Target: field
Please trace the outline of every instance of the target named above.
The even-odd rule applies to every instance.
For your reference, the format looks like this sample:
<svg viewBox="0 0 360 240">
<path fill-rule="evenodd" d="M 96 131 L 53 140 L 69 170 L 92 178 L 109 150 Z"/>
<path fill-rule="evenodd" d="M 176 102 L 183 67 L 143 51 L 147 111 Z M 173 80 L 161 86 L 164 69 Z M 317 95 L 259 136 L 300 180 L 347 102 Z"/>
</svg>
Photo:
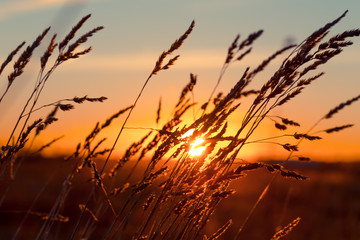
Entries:
<svg viewBox="0 0 360 240">
<path fill-rule="evenodd" d="M 287 239 L 312 239 L 355 240 L 360 236 L 360 163 L 319 163 L 315 162 L 302 164 L 291 162 L 290 166 L 311 178 L 307 181 L 300 181 L 278 177 L 273 183 L 241 234 L 241 239 L 270 239 L 279 226 L 284 226 L 297 217 L 301 218 L 300 223 L 288 234 Z M 69 169 L 69 163 L 60 158 L 50 159 L 35 157 L 25 161 L 19 173 L 19 177 L 12 184 L 12 188 L 0 210 L 1 239 L 11 239 L 22 222 L 22 228 L 17 239 L 35 239 L 43 221 L 39 215 L 46 216 L 53 204 Z M 267 171 L 261 170 L 255 170 L 244 177 L 233 182 L 231 188 L 235 189 L 236 193 L 223 201 L 218 207 L 204 231 L 209 236 L 225 223 L 230 217 L 235 222 L 220 239 L 232 239 L 241 224 L 249 213 L 249 211 L 273 175 Z M 70 193 L 69 202 L 64 208 L 64 217 L 69 217 L 69 222 L 63 223 L 57 223 L 55 235 L 48 239 L 68 239 L 81 209 L 75 206 L 82 204 L 89 189 L 84 187 L 91 176 L 83 176 L 73 187 Z M 95 234 L 89 239 L 97 239 L 106 228 L 100 224 L 95 230 Z M 27 212 L 36 198 L 37 200 L 31 208 L 31 212 L 24 221 Z M 130 229 L 136 226 L 137 219 L 133 221 L 134 226 L 129 226 Z M 115 197 L 113 205 L 118 205 Z M 140 221 L 143 216 L 138 216 Z"/>
</svg>

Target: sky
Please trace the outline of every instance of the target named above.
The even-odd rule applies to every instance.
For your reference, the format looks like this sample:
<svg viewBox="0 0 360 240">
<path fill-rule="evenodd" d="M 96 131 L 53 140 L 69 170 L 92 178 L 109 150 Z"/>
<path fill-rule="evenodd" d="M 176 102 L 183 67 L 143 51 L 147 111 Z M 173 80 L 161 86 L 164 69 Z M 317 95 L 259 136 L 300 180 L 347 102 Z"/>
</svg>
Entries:
<svg viewBox="0 0 360 240">
<path fill-rule="evenodd" d="M 91 97 L 107 96 L 108 100 L 103 103 L 89 103 L 78 105 L 72 111 L 60 113 L 58 122 L 46 130 L 46 136 L 40 137 L 34 144 L 41 145 L 53 138 L 65 135 L 52 149 L 58 153 L 66 153 L 75 149 L 76 144 L 84 139 L 98 121 L 102 122 L 116 111 L 132 104 L 160 54 L 187 29 L 193 19 L 196 23 L 195 29 L 179 51 L 181 56 L 175 66 L 151 79 L 127 124 L 128 127 L 157 127 L 155 122 L 157 106 L 160 96 L 163 102 L 162 123 L 167 120 L 183 86 L 189 81 L 189 73 L 198 75 L 198 83 L 194 90 L 194 99 L 200 103 L 206 101 L 215 84 L 226 55 L 228 46 L 239 32 L 243 40 L 248 34 L 263 29 L 264 33 L 254 45 L 252 54 L 244 61 L 231 67 L 220 84 L 219 91 L 228 92 L 247 66 L 253 67 L 289 42 L 299 43 L 314 31 L 341 15 L 345 10 L 349 10 L 347 16 L 331 30 L 330 36 L 346 30 L 360 27 L 360 2 L 356 0 L 337 1 L 333 0 L 306 0 L 302 1 L 288 0 L 187 0 L 180 1 L 164 0 L 72 0 L 1 0 L 0 5 L 0 27 L 2 34 L 0 48 L 0 63 L 22 40 L 30 44 L 46 27 L 51 26 L 51 34 L 58 33 L 58 39 L 63 38 L 75 23 L 89 13 L 93 14 L 79 33 L 84 33 L 99 25 L 106 28 L 96 34 L 83 46 L 93 46 L 90 54 L 63 64 L 55 72 L 46 86 L 39 102 L 39 106 L 63 99 L 87 95 Z M 302 123 L 302 130 L 294 129 L 290 131 L 305 131 L 336 105 L 360 94 L 359 76 L 360 72 L 360 38 L 354 38 L 354 44 L 319 70 L 327 72 L 324 76 L 304 90 L 302 94 L 288 104 L 276 110 L 273 114 L 284 116 Z M 360 160 L 360 103 L 355 103 L 329 120 L 320 124 L 318 130 L 351 123 L 355 125 L 352 129 L 326 136 L 319 142 L 300 145 L 301 154 L 326 161 L 351 160 Z M 16 81 L 0 106 L 0 142 L 4 140 L 11 130 L 16 119 L 35 82 L 39 67 L 39 58 L 45 48 L 41 47 L 34 55 L 23 76 Z M 244 158 L 269 156 L 273 158 L 283 157 L 284 152 L 281 147 L 270 145 L 259 146 L 255 144 L 244 153 Z M 121 153 L 122 146 L 126 146 L 147 133 L 143 130 L 127 129 L 121 136 L 117 151 Z M 255 134 L 253 140 L 280 134 L 273 126 L 273 121 L 267 120 Z M 282 57 L 261 74 L 252 87 L 259 88 L 271 75 L 281 63 Z M 105 133 L 109 147 L 112 143 L 121 125 L 122 118 Z M 6 86 L 6 74 L 12 69 L 9 65 L 0 78 L 0 90 L 2 94 Z M 247 109 L 244 103 L 243 109 L 233 118 L 232 128 L 236 130 L 237 122 L 241 121 L 241 113 Z M 45 117 L 50 109 L 46 109 L 38 114 Z M 48 43 L 49 37 L 44 40 L 44 46 Z"/>
</svg>

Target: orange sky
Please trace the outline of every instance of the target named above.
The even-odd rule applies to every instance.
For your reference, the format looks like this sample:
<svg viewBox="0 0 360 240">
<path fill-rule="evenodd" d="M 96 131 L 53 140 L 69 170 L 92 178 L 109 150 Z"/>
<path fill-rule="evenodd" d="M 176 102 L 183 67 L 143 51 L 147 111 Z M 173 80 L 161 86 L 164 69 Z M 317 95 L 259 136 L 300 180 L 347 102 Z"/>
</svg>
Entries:
<svg viewBox="0 0 360 240">
<path fill-rule="evenodd" d="M 348 16 L 334 29 L 333 34 L 359 26 L 360 19 L 359 4 L 356 0 L 345 3 L 327 2 L 329 8 L 321 14 L 312 5 L 312 1 L 304 1 L 301 6 L 280 1 L 276 1 L 278 5 L 272 6 L 263 1 L 244 1 L 241 5 L 229 0 L 220 4 L 216 1 L 194 3 L 187 1 L 180 3 L 169 3 L 162 1 L 153 1 L 153 7 L 144 1 L 136 3 L 117 1 L 82 1 L 77 5 L 72 5 L 65 1 L 57 1 L 31 0 L 33 5 L 19 1 L 6 1 L 0 4 L 0 27 L 4 33 L 0 51 L 0 63 L 23 39 L 30 43 L 47 25 L 54 25 L 63 34 L 84 15 L 90 12 L 94 15 L 84 27 L 83 33 L 99 25 L 105 25 L 105 30 L 96 34 L 85 46 L 93 46 L 94 50 L 88 55 L 59 67 L 49 82 L 38 106 L 64 98 L 81 97 L 85 95 L 92 97 L 107 96 L 108 100 L 103 103 L 86 103 L 79 105 L 72 111 L 60 113 L 58 122 L 46 129 L 46 133 L 36 141 L 38 145 L 65 134 L 63 139 L 53 147 L 53 151 L 63 153 L 75 149 L 77 143 L 89 133 L 97 121 L 101 122 L 118 110 L 132 104 L 146 78 L 151 71 L 159 54 L 168 48 L 173 41 L 185 31 L 192 19 L 196 19 L 196 28 L 179 52 L 181 56 L 179 60 L 171 69 L 161 73 L 151 80 L 130 119 L 127 126 L 156 128 L 155 120 L 157 106 L 160 96 L 163 102 L 162 123 L 168 120 L 172 108 L 180 94 L 182 88 L 189 80 L 190 72 L 198 75 L 198 83 L 194 90 L 195 101 L 201 103 L 205 102 L 215 84 L 229 45 L 238 32 L 244 36 L 263 27 L 266 32 L 255 44 L 252 54 L 243 62 L 231 67 L 218 89 L 226 93 L 239 78 L 247 66 L 254 67 L 264 59 L 283 46 L 284 40 L 289 38 L 298 43 L 314 30 L 337 17 L 346 9 L 350 10 Z M 327 74 L 303 91 L 302 95 L 275 111 L 272 115 L 280 115 L 302 123 L 301 129 L 291 128 L 289 132 L 304 132 L 336 105 L 360 94 L 359 81 L 360 62 L 359 37 L 351 46 L 321 69 Z M 360 160 L 360 145 L 358 139 L 360 135 L 360 103 L 356 103 L 318 126 L 319 130 L 350 123 L 355 124 L 353 128 L 326 136 L 321 141 L 301 144 L 299 154 L 316 159 L 332 161 L 337 160 Z M 24 75 L 16 82 L 0 106 L 0 134 L 2 143 L 9 133 L 34 83 L 38 69 L 40 50 L 33 58 Z M 254 144 L 249 146 L 240 157 L 246 159 L 269 156 L 274 158 L 283 157 L 287 153 L 278 145 Z M 117 153 L 146 133 L 146 131 L 127 129 L 121 137 Z M 282 134 L 273 127 L 273 122 L 267 119 L 254 135 L 252 140 Z M 252 87 L 257 89 L 267 80 L 280 64 L 280 59 L 257 77 Z M 124 118 L 117 120 L 113 127 L 104 132 L 104 136 L 108 137 L 107 146 L 111 146 Z M 245 102 L 235 114 L 230 124 L 235 131 L 247 106 Z M 11 69 L 10 65 L 0 78 L 1 94 L 6 84 L 6 77 Z M 38 116 L 46 116 L 49 110 L 41 111 Z M 65 22 L 58 21 L 64 13 Z M 302 11 L 293 11 L 294 7 Z M 310 17 L 304 20 L 304 14 Z M 188 117 L 192 118 L 192 110 Z M 286 143 L 281 138 L 279 142 Z"/>
</svg>

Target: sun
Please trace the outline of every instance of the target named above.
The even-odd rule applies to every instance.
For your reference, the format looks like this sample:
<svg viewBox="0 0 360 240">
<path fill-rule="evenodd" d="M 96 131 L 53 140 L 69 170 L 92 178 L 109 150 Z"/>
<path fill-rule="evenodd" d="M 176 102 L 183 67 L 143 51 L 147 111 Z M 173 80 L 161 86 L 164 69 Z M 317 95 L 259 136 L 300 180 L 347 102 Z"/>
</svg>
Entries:
<svg viewBox="0 0 360 240">
<path fill-rule="evenodd" d="M 205 146 L 201 146 L 201 145 L 204 141 L 205 140 L 201 138 L 197 138 L 194 142 L 190 144 L 191 147 L 189 151 L 189 155 L 193 156 L 193 157 L 202 155 L 206 148 Z"/>
<path fill-rule="evenodd" d="M 203 138 L 199 137 L 190 143 L 190 149 L 188 153 L 190 156 L 194 157 L 199 156 L 203 154 L 206 148 L 206 146 L 202 146 L 205 140 Z M 190 137 L 194 132 L 195 130 L 193 129 L 191 129 L 188 131 L 181 137 L 182 139 Z"/>
</svg>

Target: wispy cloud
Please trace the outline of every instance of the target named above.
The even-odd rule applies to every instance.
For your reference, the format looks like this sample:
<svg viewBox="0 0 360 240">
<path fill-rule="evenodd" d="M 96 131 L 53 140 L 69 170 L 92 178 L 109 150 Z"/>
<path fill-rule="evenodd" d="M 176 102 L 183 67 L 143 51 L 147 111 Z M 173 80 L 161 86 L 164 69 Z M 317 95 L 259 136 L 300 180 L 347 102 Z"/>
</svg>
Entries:
<svg viewBox="0 0 360 240">
<path fill-rule="evenodd" d="M 28 12 L 36 11 L 56 7 L 62 6 L 66 4 L 74 4 L 87 2 L 90 0 L 35 0 L 13 0 L 1 3 L 0 4 L 0 20 L 1 20 L 20 14 Z"/>
</svg>

